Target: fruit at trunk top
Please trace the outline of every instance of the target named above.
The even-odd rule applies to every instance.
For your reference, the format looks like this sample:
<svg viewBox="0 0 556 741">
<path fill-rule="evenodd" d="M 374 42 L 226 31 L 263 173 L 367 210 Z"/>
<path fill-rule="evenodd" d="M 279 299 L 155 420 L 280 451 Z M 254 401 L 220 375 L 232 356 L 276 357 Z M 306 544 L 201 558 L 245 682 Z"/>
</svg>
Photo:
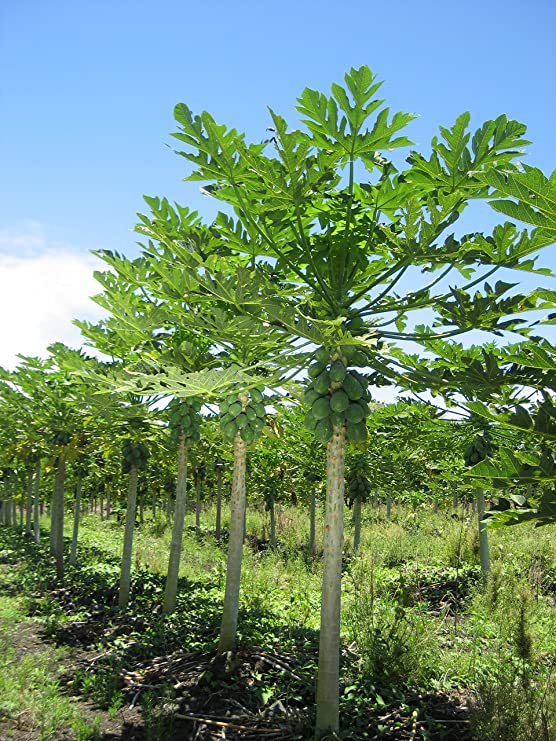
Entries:
<svg viewBox="0 0 556 741">
<path fill-rule="evenodd" d="M 336 360 L 332 365 L 330 369 L 330 381 L 333 383 L 342 383 L 346 375 L 346 368 L 344 364 L 341 360 Z"/>
<path fill-rule="evenodd" d="M 333 428 L 331 423 L 329 419 L 325 418 L 318 421 L 315 430 L 315 436 L 318 441 L 325 443 L 329 441 L 331 437 L 333 432 Z"/>
<path fill-rule="evenodd" d="M 329 416 L 331 408 L 330 405 L 330 397 L 326 396 L 317 399 L 313 404 L 311 408 L 311 412 L 317 420 L 323 419 Z"/>
<path fill-rule="evenodd" d="M 343 389 L 348 396 L 351 401 L 356 401 L 364 396 L 365 390 L 361 384 L 356 376 L 351 371 L 347 373 L 345 378 L 343 382 Z"/>
<path fill-rule="evenodd" d="M 329 390 L 330 382 L 330 376 L 329 372 L 325 370 L 318 376 L 314 379 L 313 386 L 315 390 L 321 394 L 325 394 Z"/>
<path fill-rule="evenodd" d="M 341 389 L 339 389 L 333 393 L 330 400 L 330 406 L 333 411 L 338 413 L 343 412 L 349 407 L 350 400 L 346 392 Z"/>
<path fill-rule="evenodd" d="M 315 379 L 318 376 L 324 371 L 326 370 L 326 363 L 317 362 L 310 366 L 308 370 L 308 374 L 311 379 Z"/>
</svg>

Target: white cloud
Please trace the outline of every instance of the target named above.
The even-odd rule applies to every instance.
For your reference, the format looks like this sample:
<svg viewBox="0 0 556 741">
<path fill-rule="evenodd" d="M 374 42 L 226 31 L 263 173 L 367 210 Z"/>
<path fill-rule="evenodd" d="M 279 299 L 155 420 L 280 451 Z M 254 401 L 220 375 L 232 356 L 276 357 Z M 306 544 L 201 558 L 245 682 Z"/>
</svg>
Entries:
<svg viewBox="0 0 556 741">
<path fill-rule="evenodd" d="M 100 292 L 100 285 L 94 280 L 93 269 L 101 269 L 102 263 L 93 256 L 62 247 L 49 248 L 38 228 L 35 232 L 17 235 L 0 232 L 0 247 L 9 246 L 11 254 L 0 254 L 0 366 L 12 369 L 18 364 L 17 354 L 46 357 L 48 344 L 59 341 L 74 347 L 81 347 L 82 341 L 79 330 L 71 322 L 75 318 L 98 321 L 102 315 L 102 310 L 87 297 Z"/>
</svg>

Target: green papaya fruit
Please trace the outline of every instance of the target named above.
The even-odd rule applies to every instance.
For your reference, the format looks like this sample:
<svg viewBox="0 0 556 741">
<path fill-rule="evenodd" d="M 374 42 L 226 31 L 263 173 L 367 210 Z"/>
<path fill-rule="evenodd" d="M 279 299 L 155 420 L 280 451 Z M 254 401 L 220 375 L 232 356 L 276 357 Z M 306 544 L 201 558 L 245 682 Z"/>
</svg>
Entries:
<svg viewBox="0 0 556 741">
<path fill-rule="evenodd" d="M 330 376 L 329 372 L 325 370 L 319 375 L 314 379 L 313 386 L 316 391 L 320 394 L 324 394 L 328 392 L 330 385 Z"/>
<path fill-rule="evenodd" d="M 348 395 L 343 389 L 339 389 L 333 393 L 330 399 L 330 406 L 333 411 L 339 413 L 344 412 L 349 406 L 350 400 Z"/>
<path fill-rule="evenodd" d="M 250 397 L 253 404 L 258 404 L 263 402 L 263 395 L 259 389 L 256 388 L 252 388 L 250 392 Z"/>
<path fill-rule="evenodd" d="M 314 379 L 323 373 L 326 369 L 326 363 L 316 362 L 310 366 L 308 370 L 308 374 L 309 378 Z"/>
<path fill-rule="evenodd" d="M 315 351 L 315 356 L 316 360 L 326 366 L 328 364 L 330 357 L 330 351 L 324 347 L 320 347 Z"/>
<path fill-rule="evenodd" d="M 236 401 L 230 405 L 228 412 L 231 416 L 235 418 L 239 416 L 238 415 L 242 413 L 243 407 L 241 402 L 240 401 Z"/>
<path fill-rule="evenodd" d="M 365 422 L 361 422 L 354 424 L 349 424 L 347 427 L 347 441 L 355 443 L 362 443 L 366 441 L 367 437 L 367 428 Z"/>
<path fill-rule="evenodd" d="M 343 382 L 347 372 L 346 367 L 341 360 L 336 360 L 332 365 L 330 369 L 330 381 L 333 383 L 339 383 Z"/>
<path fill-rule="evenodd" d="M 346 375 L 343 382 L 343 389 L 351 401 L 356 401 L 364 396 L 364 388 L 354 374 L 353 371 L 349 371 Z"/>
<path fill-rule="evenodd" d="M 315 416 L 312 411 L 308 411 L 304 418 L 304 425 L 306 429 L 312 432 L 314 431 L 319 420 Z"/>
<path fill-rule="evenodd" d="M 345 411 L 345 417 L 348 422 L 353 424 L 361 422 L 365 419 L 365 413 L 361 405 L 351 403 Z"/>
<path fill-rule="evenodd" d="M 325 418 L 318 421 L 314 431 L 315 436 L 317 440 L 323 443 L 327 443 L 330 439 L 333 433 L 333 428 L 331 423 L 329 419 Z"/>
<path fill-rule="evenodd" d="M 253 429 L 249 426 L 244 426 L 246 427 L 242 428 L 240 434 L 243 441 L 248 445 L 252 444 L 255 439 L 255 433 Z"/>
<path fill-rule="evenodd" d="M 345 417 L 344 413 L 331 412 L 329 418 L 333 428 L 342 427 L 345 423 Z"/>
<path fill-rule="evenodd" d="M 331 408 L 330 407 L 330 396 L 325 396 L 323 397 L 319 397 L 313 404 L 311 408 L 311 412 L 317 420 L 320 420 L 326 418 L 330 415 Z"/>
</svg>

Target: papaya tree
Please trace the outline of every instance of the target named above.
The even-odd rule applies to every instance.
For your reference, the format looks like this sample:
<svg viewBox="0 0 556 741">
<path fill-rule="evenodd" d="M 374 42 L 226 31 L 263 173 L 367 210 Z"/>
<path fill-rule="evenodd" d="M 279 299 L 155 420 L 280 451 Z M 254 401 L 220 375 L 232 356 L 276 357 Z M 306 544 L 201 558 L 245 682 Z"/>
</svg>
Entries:
<svg viewBox="0 0 556 741">
<path fill-rule="evenodd" d="M 251 295 L 235 309 L 260 319 L 262 306 L 268 321 L 295 337 L 320 344 L 308 369 L 320 395 L 311 401 L 308 423 L 327 446 L 327 497 L 317 703 L 317 735 L 339 730 L 339 630 L 345 448 L 347 439 L 362 440 L 366 434 L 363 422 L 368 382 L 396 381 L 404 369 L 390 346 L 405 340 L 421 341 L 432 335 L 448 338 L 475 329 L 503 331 L 519 328 L 520 322 L 507 316 L 536 307 L 535 299 L 511 292 L 511 284 L 487 281 L 500 268 L 531 269 L 530 255 L 546 243 L 536 234 L 521 233 L 510 223 L 500 225 L 487 235 L 476 232 L 459 236 L 449 232 L 469 202 L 490 197 L 493 189 L 480 178 L 503 169 L 511 171 L 524 143 L 525 126 L 502 115 L 470 132 L 470 115 L 464 112 L 451 128 L 443 127 L 432 142 L 430 155 L 410 151 L 407 168 L 401 169 L 384 154 L 412 143 L 401 132 L 414 116 L 390 112 L 375 95 L 381 85 L 366 66 L 347 72 L 344 86 L 333 84 L 331 96 L 306 88 L 296 106 L 306 129 L 288 129 L 285 119 L 270 110 L 272 134 L 266 142 L 249 144 L 238 130 L 217 123 L 209 113 L 194 114 L 184 103 L 176 105 L 177 137 L 186 147 L 179 153 L 194 166 L 188 179 L 202 181 L 204 192 L 226 203 L 233 213 L 220 213 L 213 225 L 214 248 L 201 250 L 193 237 L 184 245 L 206 299 L 234 302 L 215 256 L 224 249 L 237 253 L 238 277 Z M 426 308 L 434 320 L 426 326 L 411 317 Z"/>
</svg>

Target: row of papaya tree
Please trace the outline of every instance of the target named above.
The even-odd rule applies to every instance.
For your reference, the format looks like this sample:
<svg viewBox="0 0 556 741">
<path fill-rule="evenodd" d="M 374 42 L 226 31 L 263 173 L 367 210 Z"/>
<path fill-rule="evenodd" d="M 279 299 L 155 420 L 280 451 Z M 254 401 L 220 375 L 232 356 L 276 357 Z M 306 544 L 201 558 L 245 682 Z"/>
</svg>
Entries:
<svg viewBox="0 0 556 741">
<path fill-rule="evenodd" d="M 183 531 L 184 467 L 203 409 L 217 413 L 232 456 L 228 566 L 219 652 L 226 653 L 235 648 L 246 499 L 246 450 L 258 446 L 267 419 L 260 405 L 277 397 L 305 409 L 304 425 L 322 451 L 326 494 L 316 736 L 339 731 L 340 604 L 346 450 L 378 441 L 386 447 L 391 435 L 373 430 L 372 387 L 393 385 L 416 396 L 428 391 L 456 413 L 482 420 L 464 456 L 481 492 L 485 483 L 530 485 L 529 492 L 513 494 L 517 507 L 495 520 L 500 525 L 533 518 L 539 523 L 554 522 L 554 349 L 542 330 L 553 322 L 554 292 L 545 288 L 524 291 L 509 275 L 547 276 L 551 271 L 536 266 L 536 253 L 556 240 L 556 178 L 520 164 L 527 127 L 502 115 L 471 130 L 469 113 L 463 113 L 450 128 L 442 126 L 426 152 L 416 152 L 404 131 L 414 116 L 388 110 L 376 95 L 381 85 L 367 67 L 347 71 L 343 85 L 333 83 L 330 95 L 306 88 L 298 99 L 299 128 L 289 128 L 284 118 L 270 108 L 270 134 L 251 144 L 238 130 L 219 123 L 207 112 L 195 114 L 182 102 L 175 107 L 179 153 L 190 167 L 186 179 L 201 182 L 203 192 L 223 205 L 213 222 L 206 224 L 196 212 L 160 197 L 145 197 L 149 212 L 139 215 L 140 255 L 132 260 L 108 250 L 98 253 L 108 268 L 96 274 L 102 291 L 95 299 L 108 315 L 97 325 L 77 321 L 87 342 L 109 362 L 58 349 L 68 380 L 52 375 L 50 392 L 55 395 L 65 384 L 93 386 L 98 420 L 117 403 L 129 438 L 125 456 L 130 475 L 127 531 L 134 523 L 133 477 L 145 460 L 136 398 L 157 406 L 175 397 L 171 424 L 178 447 L 178 475 L 171 555 L 180 554 Z M 509 219 L 488 232 L 456 230 L 459 219 L 470 204 L 476 220 L 489 205 Z M 64 455 L 59 441 L 52 525 L 58 543 Z M 164 605 L 171 610 L 176 585 L 167 587 Z M 478 330 L 498 340 L 475 345 Z"/>
</svg>

